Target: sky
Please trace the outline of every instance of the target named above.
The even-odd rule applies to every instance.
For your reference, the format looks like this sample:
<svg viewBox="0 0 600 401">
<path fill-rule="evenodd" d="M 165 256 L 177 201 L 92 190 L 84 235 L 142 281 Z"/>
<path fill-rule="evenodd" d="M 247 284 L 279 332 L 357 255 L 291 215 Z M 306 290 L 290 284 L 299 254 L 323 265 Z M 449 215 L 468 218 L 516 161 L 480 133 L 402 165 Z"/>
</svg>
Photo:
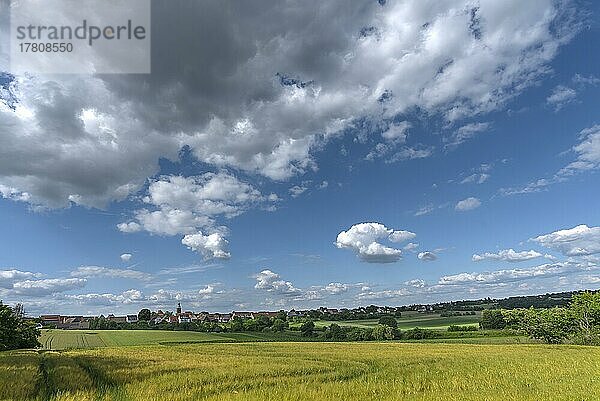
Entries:
<svg viewBox="0 0 600 401">
<path fill-rule="evenodd" d="M 412 304 L 600 288 L 600 27 L 597 1 L 334 1 L 152 2 L 152 74 L 60 75 L 12 74 L 7 66 L 8 43 L 0 41 L 0 127 L 0 299 L 10 304 L 22 301 L 28 314 L 55 313 L 71 314 L 132 313 L 144 308 L 174 310 L 179 301 L 187 311 L 267 310 Z"/>
</svg>

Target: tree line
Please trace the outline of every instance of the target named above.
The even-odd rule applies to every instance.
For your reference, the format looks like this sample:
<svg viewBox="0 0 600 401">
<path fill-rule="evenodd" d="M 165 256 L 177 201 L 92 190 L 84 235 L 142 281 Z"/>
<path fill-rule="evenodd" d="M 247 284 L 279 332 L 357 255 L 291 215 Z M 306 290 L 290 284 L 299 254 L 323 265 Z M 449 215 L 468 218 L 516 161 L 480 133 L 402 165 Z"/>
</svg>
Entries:
<svg viewBox="0 0 600 401">
<path fill-rule="evenodd" d="M 532 338 L 541 340 L 548 343 L 556 343 L 569 342 L 577 344 L 594 345 L 600 345 L 600 293 L 584 292 L 573 296 L 568 306 L 547 308 L 543 309 L 539 308 L 493 309 L 483 311 L 480 325 L 482 329 L 510 329 L 525 333 Z"/>
</svg>

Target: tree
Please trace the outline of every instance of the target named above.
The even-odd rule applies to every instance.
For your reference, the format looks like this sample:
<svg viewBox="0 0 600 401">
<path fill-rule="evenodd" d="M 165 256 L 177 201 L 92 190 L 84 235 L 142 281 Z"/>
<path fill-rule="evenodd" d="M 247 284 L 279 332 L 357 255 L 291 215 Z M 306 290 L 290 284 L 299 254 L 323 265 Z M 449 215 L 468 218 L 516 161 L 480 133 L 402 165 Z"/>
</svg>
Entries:
<svg viewBox="0 0 600 401">
<path fill-rule="evenodd" d="M 387 316 L 383 316 L 380 318 L 378 323 L 381 325 L 383 325 L 394 328 L 395 329 L 397 328 L 398 324 L 396 320 L 393 316 L 385 315 Z"/>
<path fill-rule="evenodd" d="M 151 312 L 149 309 L 143 308 L 145 309 L 141 309 L 138 313 L 138 320 L 141 321 L 150 321 L 151 317 Z"/>
<path fill-rule="evenodd" d="M 244 321 L 243 320 L 243 324 L 244 330 L 249 331 L 259 331 L 263 328 L 261 327 L 259 327 L 258 321 L 254 319 L 248 319 Z"/>
<path fill-rule="evenodd" d="M 230 325 L 231 331 L 238 332 L 243 331 L 244 329 L 243 319 L 242 319 L 239 317 L 235 317 L 231 322 L 231 327 Z"/>
<path fill-rule="evenodd" d="M 501 329 L 505 328 L 506 324 L 502 311 L 498 309 L 487 309 L 482 312 L 481 319 L 479 323 L 482 329 Z"/>
<path fill-rule="evenodd" d="M 24 320 L 21 316 L 17 315 L 13 309 L 6 305 L 3 305 L 0 300 L 0 350 L 4 350 L 26 348 L 35 348 L 41 346 L 37 339 L 41 333 L 33 321 Z"/>
<path fill-rule="evenodd" d="M 389 326 L 385 325 L 378 325 L 373 328 L 372 334 L 372 338 L 375 340 L 393 340 L 395 336 L 395 329 Z"/>
<path fill-rule="evenodd" d="M 337 341 L 341 341 L 346 339 L 346 332 L 337 324 L 333 323 L 329 326 L 328 330 L 325 333 L 325 337 L 332 340 Z"/>
<path fill-rule="evenodd" d="M 277 319 L 281 319 L 279 320 L 286 321 L 287 319 L 287 313 L 283 310 L 281 310 L 277 313 L 276 318 Z"/>
<path fill-rule="evenodd" d="M 536 310 L 532 308 L 528 310 L 525 326 L 525 330 L 529 336 L 535 339 L 540 339 L 547 343 L 555 344 L 560 343 L 570 335 L 574 333 L 576 327 L 574 317 L 570 309 L 555 307 L 550 309 Z"/>
<path fill-rule="evenodd" d="M 272 326 L 273 331 L 276 331 L 281 332 L 283 331 L 288 327 L 288 323 L 281 319 L 278 318 L 274 319 Z"/>
<path fill-rule="evenodd" d="M 302 336 L 306 337 L 310 337 L 314 335 L 315 324 L 311 321 L 307 321 L 300 326 L 300 330 L 302 334 Z"/>
<path fill-rule="evenodd" d="M 595 293 L 585 292 L 573 297 L 570 308 L 577 325 L 581 342 L 585 344 L 596 344 L 600 343 L 600 292 Z"/>
</svg>

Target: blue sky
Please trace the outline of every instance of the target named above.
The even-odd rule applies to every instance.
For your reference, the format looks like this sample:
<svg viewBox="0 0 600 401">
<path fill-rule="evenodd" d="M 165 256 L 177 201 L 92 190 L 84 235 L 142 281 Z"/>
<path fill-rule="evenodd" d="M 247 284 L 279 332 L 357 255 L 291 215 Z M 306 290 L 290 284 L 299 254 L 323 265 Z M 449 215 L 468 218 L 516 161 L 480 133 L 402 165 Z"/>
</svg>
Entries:
<svg viewBox="0 0 600 401">
<path fill-rule="evenodd" d="M 211 16 L 221 22 L 221 42 L 199 44 L 195 55 L 183 46 L 171 64 L 156 55 L 170 43 L 159 34 L 164 26 L 153 20 L 153 72 L 148 76 L 14 76 L 6 68 L 0 79 L 0 296 L 6 303 L 23 302 L 29 312 L 83 313 L 134 312 L 142 307 L 171 308 L 179 301 L 191 310 L 282 309 L 328 306 L 391 305 L 485 297 L 498 297 L 600 287 L 600 123 L 597 110 L 600 99 L 599 7 L 593 3 L 540 1 L 522 8 L 488 2 L 450 2 L 426 6 L 388 1 L 383 6 L 370 1 L 336 15 L 335 6 L 313 5 L 295 13 L 281 5 L 272 10 L 295 23 L 264 26 L 263 15 L 252 10 L 224 11 L 217 7 L 183 6 L 165 12 Z M 319 19 L 335 15 L 333 27 L 324 27 Z M 237 33 L 233 28 L 242 14 L 248 22 Z M 183 20 L 179 29 L 188 34 L 194 23 Z M 372 36 L 362 37 L 360 27 L 374 27 Z"/>
</svg>

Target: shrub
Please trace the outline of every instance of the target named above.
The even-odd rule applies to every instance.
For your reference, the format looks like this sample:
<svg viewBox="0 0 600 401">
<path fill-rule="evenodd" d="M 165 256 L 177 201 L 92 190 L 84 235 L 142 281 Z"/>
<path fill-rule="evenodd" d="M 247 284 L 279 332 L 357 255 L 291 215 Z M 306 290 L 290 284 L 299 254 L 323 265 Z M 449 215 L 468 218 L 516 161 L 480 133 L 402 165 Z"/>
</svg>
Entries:
<svg viewBox="0 0 600 401">
<path fill-rule="evenodd" d="M 450 325 L 447 330 L 449 332 L 461 332 L 478 331 L 478 327 L 476 326 L 468 326 L 454 325 Z"/>
</svg>

